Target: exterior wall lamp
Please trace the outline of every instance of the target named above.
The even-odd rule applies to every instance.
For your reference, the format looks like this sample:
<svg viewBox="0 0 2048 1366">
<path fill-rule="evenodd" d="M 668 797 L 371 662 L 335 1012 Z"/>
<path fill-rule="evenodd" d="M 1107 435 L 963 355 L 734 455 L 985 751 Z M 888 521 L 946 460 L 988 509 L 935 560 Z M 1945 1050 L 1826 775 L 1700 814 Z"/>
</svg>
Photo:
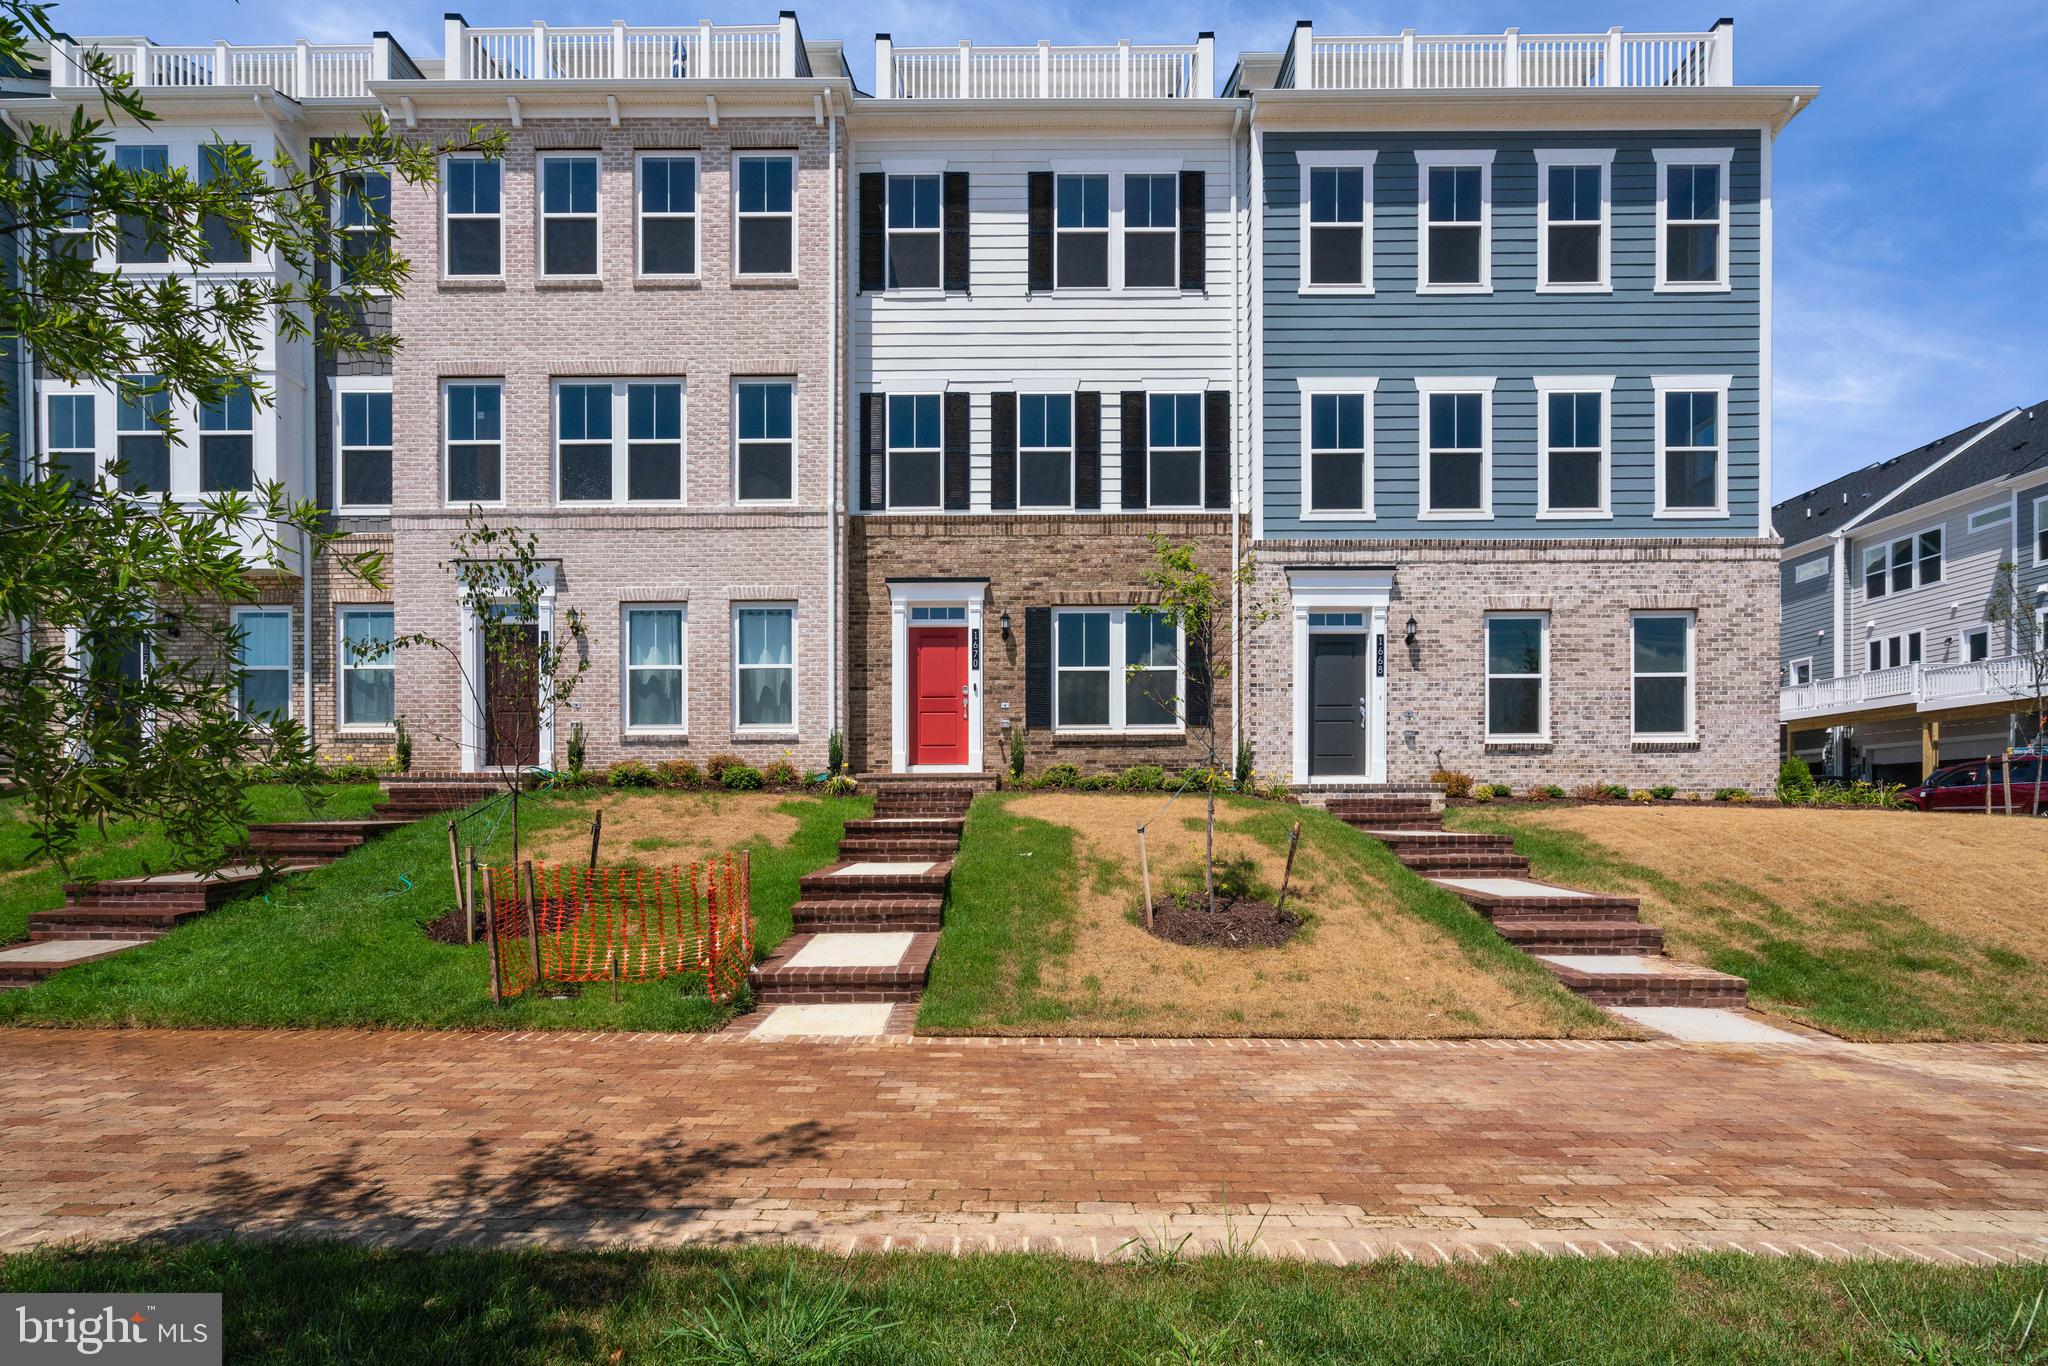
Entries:
<svg viewBox="0 0 2048 1366">
<path fill-rule="evenodd" d="M 1011 617 L 1006 609 L 999 616 L 998 623 L 1002 635 L 1007 638 L 1011 633 Z"/>
<path fill-rule="evenodd" d="M 1404 640 L 1407 645 L 1412 646 L 1416 644 L 1418 631 L 1418 625 L 1416 619 L 1411 615 L 1406 619 L 1404 631 Z"/>
</svg>

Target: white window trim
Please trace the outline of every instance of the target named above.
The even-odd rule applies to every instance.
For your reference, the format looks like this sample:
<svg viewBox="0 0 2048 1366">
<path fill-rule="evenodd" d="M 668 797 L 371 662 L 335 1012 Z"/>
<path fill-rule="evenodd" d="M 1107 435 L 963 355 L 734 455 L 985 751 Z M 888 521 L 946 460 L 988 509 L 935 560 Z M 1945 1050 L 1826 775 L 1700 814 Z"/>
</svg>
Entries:
<svg viewBox="0 0 2048 1366">
<path fill-rule="evenodd" d="M 1146 296 L 1172 297 L 1182 293 L 1180 247 L 1183 229 L 1180 198 L 1179 165 L 1170 170 L 1147 166 L 1128 166 L 1114 172 L 1110 198 L 1110 215 L 1113 246 L 1112 284 L 1117 292 Z M 1128 239 L 1133 231 L 1149 236 L 1165 235 L 1155 228 L 1131 229 L 1128 222 L 1128 178 L 1139 175 L 1170 177 L 1173 183 L 1172 198 L 1174 221 L 1169 259 L 1172 264 L 1172 279 L 1168 284 L 1139 286 L 1126 284 Z"/>
<path fill-rule="evenodd" d="M 1950 547 L 1946 534 L 1946 521 L 1934 521 L 1904 533 L 1888 534 L 1876 542 L 1859 542 L 1863 572 L 1860 584 L 1865 601 L 1890 600 L 1950 582 Z M 1930 580 L 1923 577 L 1920 538 L 1929 533 L 1940 534 L 1942 542 L 1942 577 Z M 1901 543 L 1908 544 L 1908 560 L 1912 581 L 1906 588 L 1893 587 L 1891 582 L 1892 550 Z M 1873 595 L 1868 591 L 1869 562 L 1873 551 L 1884 555 L 1885 592 Z"/>
<path fill-rule="evenodd" d="M 1484 744 L 1546 744 L 1551 742 L 1550 711 L 1550 616 L 1548 612 L 1503 611 L 1483 613 L 1481 629 L 1481 659 L 1483 676 L 1482 713 Z M 1491 688 L 1495 679 L 1526 679 L 1528 674 L 1496 674 L 1491 667 L 1490 648 L 1490 628 L 1492 621 L 1533 620 L 1539 623 L 1540 669 L 1536 676 L 1539 681 L 1539 729 L 1532 733 L 1495 733 L 1491 727 Z"/>
<path fill-rule="evenodd" d="M 1627 646 L 1630 656 L 1631 739 L 1638 742 L 1665 743 L 1686 743 L 1695 740 L 1697 732 L 1697 623 L 1695 611 L 1639 611 L 1631 613 Z M 1644 732 L 1635 718 L 1635 684 L 1639 678 L 1678 676 L 1667 673 L 1641 673 L 1635 666 L 1635 631 L 1637 622 L 1652 619 L 1683 619 L 1686 623 L 1686 667 L 1683 675 L 1686 681 L 1685 728 L 1678 732 Z"/>
<path fill-rule="evenodd" d="M 619 718 L 621 734 L 629 736 L 673 735 L 682 736 L 689 733 L 690 707 L 690 652 L 688 603 L 684 601 L 626 601 L 619 604 Z M 672 669 L 681 675 L 680 702 L 680 723 L 672 725 L 641 725 L 632 723 L 630 707 L 630 689 L 634 667 L 629 663 L 631 646 L 630 623 L 632 613 L 641 611 L 673 611 L 679 614 L 678 663 L 674 666 L 640 666 L 644 668 Z M 735 717 L 737 713 L 737 697 L 735 693 Z"/>
<path fill-rule="evenodd" d="M 603 280 L 605 213 L 603 187 L 604 157 L 596 151 L 558 150 L 537 153 L 536 157 L 535 180 L 535 205 L 536 227 L 534 270 L 537 278 L 546 281 L 570 281 L 583 282 Z M 575 213 L 550 213 L 546 207 L 545 184 L 546 164 L 553 161 L 570 161 L 585 160 L 595 163 L 596 189 L 594 213 L 587 215 Z M 552 274 L 545 269 L 547 244 L 546 237 L 551 219 L 570 221 L 591 221 L 595 223 L 595 272 L 576 274 Z"/>
<path fill-rule="evenodd" d="M 1610 375 L 1580 375 L 1540 376 L 1532 377 L 1536 395 L 1537 520 L 1574 521 L 1612 519 L 1612 441 L 1612 396 L 1617 377 Z M 1550 455 L 1548 417 L 1549 399 L 1552 394 L 1576 394 L 1598 393 L 1601 399 L 1599 501 L 1594 509 L 1551 509 L 1549 487 Z"/>
<path fill-rule="evenodd" d="M 505 382 L 501 379 L 477 378 L 451 378 L 442 380 L 439 404 L 439 461 L 441 468 L 441 488 L 444 506 L 452 508 L 473 506 L 486 507 L 503 507 L 506 502 L 507 485 L 505 419 Z M 500 434 L 496 442 L 499 465 L 499 497 L 494 500 L 459 500 L 452 494 L 449 449 L 451 444 L 450 402 L 453 390 L 458 387 L 472 387 L 480 385 L 493 385 L 499 390 Z M 549 421 L 552 430 L 554 416 L 550 410 Z"/>
<path fill-rule="evenodd" d="M 349 504 L 343 500 L 343 434 L 344 428 L 342 395 L 349 393 L 393 393 L 393 384 L 391 376 L 337 376 L 330 379 L 332 504 L 335 513 L 345 515 L 389 515 L 392 504 Z M 394 403 L 392 433 L 395 477 L 396 411 Z"/>
<path fill-rule="evenodd" d="M 395 611 L 391 603 L 350 603 L 337 606 L 334 618 L 335 644 L 335 711 L 337 732 L 352 734 L 384 734 L 394 731 L 396 716 L 391 722 L 351 722 L 346 719 L 348 674 L 360 671 L 380 671 L 393 673 L 395 682 L 395 647 L 387 652 L 387 663 L 355 663 L 347 642 L 346 619 L 352 615 L 379 613 L 392 614 L 394 638 L 396 634 Z"/>
<path fill-rule="evenodd" d="M 1537 176 L 1537 278 L 1535 292 L 1549 294 L 1612 293 L 1612 164 L 1615 154 L 1614 148 L 1586 148 L 1582 149 L 1538 149 L 1535 153 Z M 1582 167 L 1596 167 L 1600 174 L 1600 197 L 1598 279 L 1593 282 L 1554 283 L 1550 282 L 1548 196 L 1552 168 Z"/>
<path fill-rule="evenodd" d="M 1139 297 L 1167 298 L 1182 295 L 1177 268 L 1175 281 L 1169 286 L 1126 287 L 1124 280 L 1124 252 L 1123 243 L 1126 201 L 1126 175 L 1171 175 L 1176 177 L 1176 244 L 1181 227 L 1177 178 L 1186 165 L 1181 158 L 1131 156 L 1108 160 L 1096 158 L 1073 159 L 1054 158 L 1044 167 L 1054 174 L 1054 292 L 1083 297 L 1129 293 Z M 1107 222 L 1108 258 L 1105 287 L 1060 285 L 1058 278 L 1058 241 L 1061 231 L 1057 223 L 1058 179 L 1073 176 L 1101 176 L 1107 178 Z M 1068 229 L 1069 233 L 1098 230 Z"/>
<path fill-rule="evenodd" d="M 296 688 L 294 610 L 288 606 L 249 606 L 234 608 L 231 613 L 231 624 L 235 634 L 236 667 L 245 675 L 250 672 L 283 672 L 286 683 L 286 705 L 280 715 L 289 719 L 295 715 L 294 692 Z M 242 661 L 240 653 L 246 641 L 242 623 L 252 617 L 279 616 L 285 618 L 285 663 L 281 666 L 265 666 L 253 670 Z M 267 730 L 260 720 L 245 714 L 242 694 L 238 684 L 234 703 L 237 716 Z"/>
<path fill-rule="evenodd" d="M 1494 447 L 1492 396 L 1496 381 L 1494 377 L 1436 376 L 1418 376 L 1413 380 L 1417 391 L 1418 520 L 1461 521 L 1493 520 L 1492 480 Z M 1480 483 L 1481 507 L 1475 510 L 1432 508 L 1429 501 L 1429 461 L 1430 453 L 1429 398 L 1436 394 L 1462 394 L 1478 393 L 1482 400 L 1481 420 L 1482 426 Z"/>
<path fill-rule="evenodd" d="M 1023 515 L 1063 514 L 1073 512 L 1078 474 L 1075 435 L 1075 395 L 1078 388 L 1033 381 L 1020 381 L 1016 396 L 1019 405 L 1016 454 L 1016 513 Z M 1021 404 L 1028 398 L 1063 399 L 1068 403 L 1069 441 L 1065 449 L 1068 467 L 1068 498 L 1065 504 L 1024 504 L 1023 499 L 1023 461 L 1026 453 L 1043 455 L 1060 451 L 1060 446 L 1027 447 L 1023 443 Z"/>
<path fill-rule="evenodd" d="M 86 397 L 92 408 L 94 442 L 90 448 L 66 447 L 67 451 L 91 450 L 91 478 L 96 482 L 103 477 L 118 448 L 114 425 L 118 412 L 118 396 L 107 386 L 47 379 L 36 383 L 37 411 L 33 425 L 37 444 L 35 459 L 39 474 L 48 469 L 52 452 L 50 438 L 53 427 L 50 418 L 50 400 L 57 397 Z"/>
<path fill-rule="evenodd" d="M 1186 632 L 1177 624 L 1173 626 L 1176 637 L 1175 691 L 1174 707 L 1178 720 L 1163 726 L 1129 725 L 1125 720 L 1128 673 L 1126 629 L 1130 616 L 1142 614 L 1138 607 L 1054 607 L 1052 615 L 1052 669 L 1050 705 L 1053 711 L 1054 734 L 1178 735 L 1184 733 L 1187 692 Z M 1108 724 L 1100 725 L 1062 723 L 1058 714 L 1059 675 L 1063 672 L 1097 672 L 1091 668 L 1062 669 L 1058 655 L 1059 621 L 1064 615 L 1106 613 L 1109 618 L 1108 660 L 1109 690 Z"/>
<path fill-rule="evenodd" d="M 921 515 L 944 510 L 945 494 L 945 389 L 922 388 L 910 390 L 893 389 L 886 392 L 884 403 L 884 438 L 883 499 L 885 512 Z M 898 448 L 894 446 L 891 406 L 898 397 L 906 398 L 931 397 L 938 401 L 938 444 L 934 447 L 906 447 L 901 449 L 912 454 L 932 450 L 938 456 L 938 475 L 936 501 L 929 505 L 897 505 L 892 498 L 891 468 Z"/>
<path fill-rule="evenodd" d="M 733 375 L 729 387 L 729 403 L 731 439 L 731 467 L 729 473 L 733 505 L 743 507 L 789 507 L 800 502 L 800 396 L 798 380 L 794 375 L 748 375 Z M 739 391 L 742 384 L 778 384 L 786 384 L 790 391 L 790 497 L 783 499 L 747 499 L 740 497 L 740 455 L 743 442 L 740 433 L 739 408 Z M 687 390 L 685 396 L 685 416 L 687 420 Z M 773 438 L 758 438 L 753 440 L 765 442 Z"/>
<path fill-rule="evenodd" d="M 689 393 L 686 380 L 680 376 L 638 376 L 610 378 L 599 376 L 559 376 L 550 383 L 549 429 L 555 506 L 566 508 L 659 508 L 688 505 L 688 437 Z M 613 497 L 607 499 L 567 499 L 562 496 L 560 393 L 565 386 L 590 386 L 607 385 L 611 388 L 612 424 L 611 448 Z M 629 391 L 633 385 L 674 385 L 680 390 L 679 435 L 679 496 L 675 499 L 629 499 L 626 490 L 630 466 Z"/>
<path fill-rule="evenodd" d="M 1374 466 L 1375 395 L 1378 377 L 1298 376 L 1300 409 L 1298 450 L 1301 467 L 1301 500 L 1299 519 L 1305 521 L 1376 521 L 1376 484 Z M 1362 508 L 1355 510 L 1314 510 L 1311 399 L 1319 395 L 1354 395 L 1363 395 L 1364 427 Z"/>
<path fill-rule="evenodd" d="M 942 165 L 929 169 L 889 169 L 884 174 L 884 293 L 898 297 L 935 297 L 945 295 L 945 245 L 944 170 Z M 895 236 L 900 233 L 932 236 L 937 241 L 938 279 L 932 286 L 900 287 L 889 284 Z M 930 229 L 917 228 L 897 229 L 889 224 L 891 194 L 896 181 L 930 179 L 939 182 L 938 223 Z"/>
<path fill-rule="evenodd" d="M 1873 634 L 1866 638 L 1865 656 L 1866 672 L 1882 672 L 1926 663 L 1924 631 L 1916 629 L 1881 636 Z M 1880 664 L 1875 668 L 1869 667 L 1869 656 L 1872 649 L 1880 651 Z M 1887 662 L 1892 652 L 1890 648 L 1895 643 L 1898 647 L 1899 664 Z M 1921 658 L 1916 662 L 1912 657 L 1914 640 L 1919 640 Z"/>
<path fill-rule="evenodd" d="M 1967 529 L 1970 534 L 1975 534 L 1996 526 L 2002 526 L 2009 523 L 2013 511 L 2011 502 L 2002 502 L 1990 507 L 1977 509 L 1969 513 L 1967 519 Z"/>
<path fill-rule="evenodd" d="M 1734 153 L 1734 148 L 1659 148 L 1653 150 L 1656 172 L 1656 261 L 1655 292 L 1694 293 L 1724 293 L 1732 291 L 1730 264 L 1730 236 L 1732 189 L 1730 170 Z M 1668 167 L 1672 165 L 1717 165 L 1720 169 L 1718 253 L 1718 280 L 1713 282 L 1673 282 L 1668 279 Z"/>
<path fill-rule="evenodd" d="M 1713 520 L 1727 518 L 1728 460 L 1730 426 L 1729 395 L 1733 382 L 1733 375 L 1656 375 L 1652 377 L 1655 469 L 1655 518 L 1667 520 Z M 1713 392 L 1718 395 L 1717 418 L 1716 502 L 1713 508 L 1672 508 L 1667 505 L 1666 469 L 1667 435 L 1665 400 L 1667 393 Z"/>
<path fill-rule="evenodd" d="M 636 153 L 634 167 L 634 273 L 636 278 L 650 280 L 697 280 L 702 278 L 703 264 L 702 220 L 703 181 L 701 159 L 696 151 L 648 149 Z M 687 273 L 652 273 L 645 271 L 644 226 L 648 216 L 644 210 L 642 194 L 642 176 L 645 163 L 650 159 L 671 160 L 687 160 L 692 164 L 693 208 L 689 215 L 692 240 L 692 259 L 697 269 Z M 664 220 L 685 217 L 681 214 L 666 212 L 654 216 Z M 600 214 L 603 196 L 600 192 Z"/>
<path fill-rule="evenodd" d="M 1120 238 L 1117 228 L 1121 216 L 1123 169 L 1109 166 L 1056 167 L 1054 171 L 1053 242 L 1053 289 L 1055 293 L 1086 295 L 1118 292 L 1121 288 L 1122 270 Z M 1058 220 L 1060 183 L 1064 178 L 1100 177 L 1105 179 L 1106 218 L 1103 228 L 1062 228 Z M 1067 285 L 1060 280 L 1060 243 L 1063 236 L 1098 235 L 1104 237 L 1106 256 L 1104 286 Z"/>
<path fill-rule="evenodd" d="M 734 733 L 751 736 L 799 734 L 802 718 L 801 690 L 801 615 L 796 601 L 778 600 L 747 601 L 735 600 L 731 605 L 728 621 L 731 642 L 730 655 L 731 722 Z M 790 640 L 791 714 L 788 724 L 741 724 L 739 711 L 741 698 L 740 684 L 742 668 L 779 666 L 744 666 L 740 658 L 740 613 L 744 610 L 764 610 L 787 610 L 790 620 Z"/>
<path fill-rule="evenodd" d="M 1374 178 L 1377 152 L 1368 150 L 1304 151 L 1296 154 L 1299 171 L 1298 293 L 1305 295 L 1348 295 L 1369 296 L 1375 293 L 1373 244 L 1375 221 Z M 1359 168 L 1363 173 L 1361 282 L 1356 284 L 1316 284 L 1311 281 L 1310 241 L 1312 232 L 1310 183 L 1312 170 Z"/>
<path fill-rule="evenodd" d="M 801 238 L 801 165 L 798 153 L 790 151 L 735 149 L 732 154 L 730 174 L 732 212 L 731 273 L 734 278 L 749 280 L 797 280 L 800 275 Z M 786 215 L 777 212 L 741 213 L 739 187 L 739 162 L 744 159 L 777 159 L 787 160 L 791 168 L 791 207 Z M 777 218 L 786 216 L 790 223 L 790 269 L 785 272 L 748 272 L 739 269 L 741 225 L 745 218 Z"/>
<path fill-rule="evenodd" d="M 1981 635 L 1985 638 L 1986 649 L 1985 660 L 1993 659 L 1993 648 L 1995 644 L 1995 633 L 1989 624 L 1964 629 L 1957 638 L 1959 654 L 1957 662 L 1962 663 L 1974 662 L 1969 659 L 1969 647 L 1971 637 Z"/>
<path fill-rule="evenodd" d="M 376 235 L 374 229 L 366 227 L 345 227 L 340 226 L 341 208 L 344 196 L 338 186 L 330 198 L 330 220 L 338 236 L 359 235 Z M 338 253 L 330 265 L 330 284 L 339 290 L 343 282 L 343 256 Z M 389 243 L 395 237 L 395 223 L 387 223 L 383 233 Z M 395 169 L 387 165 L 380 170 L 389 183 L 395 179 Z M 389 290 L 371 290 L 365 292 L 371 297 L 389 297 Z"/>
<path fill-rule="evenodd" d="M 2048 554 L 2043 553 L 2044 538 L 2043 531 L 2048 528 L 2048 494 L 2033 499 L 2033 533 L 2032 562 L 2037 567 L 2048 563 Z"/>
<path fill-rule="evenodd" d="M 1420 150 L 1414 153 L 1417 167 L 1417 261 L 1416 292 L 1421 295 L 1488 294 L 1493 292 L 1491 269 L 1492 203 L 1492 174 L 1494 154 L 1492 149 L 1462 150 Z M 1479 281 L 1474 284 L 1451 284 L 1433 285 L 1429 283 L 1429 171 L 1436 167 L 1466 167 L 1477 166 L 1481 173 L 1481 216 L 1479 222 Z"/>
<path fill-rule="evenodd" d="M 1146 510 L 1179 512 L 1202 511 L 1207 507 L 1207 405 L 1205 401 L 1206 390 L 1182 388 L 1146 389 L 1145 419 L 1146 423 L 1145 477 Z M 1195 397 L 1199 431 L 1197 442 L 1193 449 L 1196 455 L 1198 492 L 1197 500 L 1190 504 L 1163 504 L 1154 499 L 1153 459 L 1158 452 L 1185 453 L 1189 448 L 1185 446 L 1156 447 L 1150 442 L 1151 406 L 1155 399 L 1189 397 Z"/>
<path fill-rule="evenodd" d="M 505 180 L 502 160 L 497 162 L 499 169 L 499 210 L 495 215 L 461 214 L 463 220 L 495 217 L 498 231 L 498 270 L 492 274 L 453 274 L 450 269 L 452 250 L 451 223 L 457 216 L 450 211 L 448 166 L 457 161 L 488 161 L 479 153 L 450 153 L 441 158 L 440 225 L 441 248 L 440 253 L 441 279 L 445 282 L 505 281 L 507 260 L 505 230 Z"/>
<path fill-rule="evenodd" d="M 1812 686 L 1814 657 L 1810 655 L 1793 658 L 1787 662 L 1787 678 L 1789 686 L 1798 687 Z M 1800 677 L 1802 667 L 1805 671 L 1806 676 L 1803 682 Z"/>
<path fill-rule="evenodd" d="M 1810 557 L 1794 566 L 1793 583 L 1800 584 L 1828 578 L 1832 570 L 1832 555 Z"/>
</svg>

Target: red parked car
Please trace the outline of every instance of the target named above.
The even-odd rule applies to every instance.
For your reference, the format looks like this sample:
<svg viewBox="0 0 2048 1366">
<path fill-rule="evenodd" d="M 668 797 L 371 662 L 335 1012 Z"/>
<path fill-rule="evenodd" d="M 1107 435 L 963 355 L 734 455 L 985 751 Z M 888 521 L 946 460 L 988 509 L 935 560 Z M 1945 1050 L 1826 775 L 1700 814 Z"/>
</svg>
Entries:
<svg viewBox="0 0 2048 1366">
<path fill-rule="evenodd" d="M 1906 805 L 1921 811 L 1985 811 L 1988 785 L 1991 809 L 2000 814 L 2005 810 L 2004 760 L 1978 760 L 1944 766 L 1918 785 L 1900 792 L 1900 800 Z M 2012 807 L 2016 814 L 2032 811 L 2035 787 L 2042 762 L 2041 758 L 2015 755 L 2011 760 Z M 2044 809 L 2048 809 L 2048 789 L 2041 793 Z"/>
</svg>

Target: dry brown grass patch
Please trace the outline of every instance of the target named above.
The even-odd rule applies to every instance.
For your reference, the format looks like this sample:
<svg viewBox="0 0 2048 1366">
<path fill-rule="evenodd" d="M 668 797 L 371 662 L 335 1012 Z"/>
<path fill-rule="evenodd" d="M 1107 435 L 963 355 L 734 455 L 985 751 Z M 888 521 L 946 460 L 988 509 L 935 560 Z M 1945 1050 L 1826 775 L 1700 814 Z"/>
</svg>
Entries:
<svg viewBox="0 0 2048 1366">
<path fill-rule="evenodd" d="M 669 864 L 729 852 L 758 839 L 777 846 L 788 841 L 798 830 L 797 819 L 777 807 L 791 799 L 775 793 L 702 793 L 627 791 L 606 793 L 592 810 L 603 810 L 600 862 L 608 865 Z M 589 856 L 589 829 L 586 821 L 548 829 L 534 839 L 532 856 L 537 862 L 581 865 Z"/>
</svg>

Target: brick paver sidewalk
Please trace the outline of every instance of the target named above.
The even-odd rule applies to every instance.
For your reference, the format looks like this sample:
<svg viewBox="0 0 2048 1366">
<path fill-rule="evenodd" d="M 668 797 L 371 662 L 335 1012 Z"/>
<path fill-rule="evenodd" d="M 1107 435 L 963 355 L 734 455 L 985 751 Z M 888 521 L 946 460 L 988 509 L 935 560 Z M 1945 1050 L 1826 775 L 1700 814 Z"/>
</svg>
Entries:
<svg viewBox="0 0 2048 1366">
<path fill-rule="evenodd" d="M 1532 1245 L 1589 1253 L 1700 1245 L 1833 1255 L 1878 1252 L 1960 1261 L 2048 1259 L 2048 1054 L 2041 1046 L 1701 1047 L 1666 1044 L 1338 1044 L 946 1040 L 769 1043 L 723 1037 L 9 1030 L 0 1077 L 0 1248 L 68 1237 L 287 1233 L 417 1243 L 640 1242 L 772 1237 L 893 1246 L 1038 1246 L 1104 1256 L 1127 1236 L 1166 1228 L 1220 1236 L 1225 1192 L 1240 1238 L 1264 1215 L 1263 1244 L 1274 1253 L 1348 1260 L 1376 1255 L 1457 1256 Z"/>
</svg>

